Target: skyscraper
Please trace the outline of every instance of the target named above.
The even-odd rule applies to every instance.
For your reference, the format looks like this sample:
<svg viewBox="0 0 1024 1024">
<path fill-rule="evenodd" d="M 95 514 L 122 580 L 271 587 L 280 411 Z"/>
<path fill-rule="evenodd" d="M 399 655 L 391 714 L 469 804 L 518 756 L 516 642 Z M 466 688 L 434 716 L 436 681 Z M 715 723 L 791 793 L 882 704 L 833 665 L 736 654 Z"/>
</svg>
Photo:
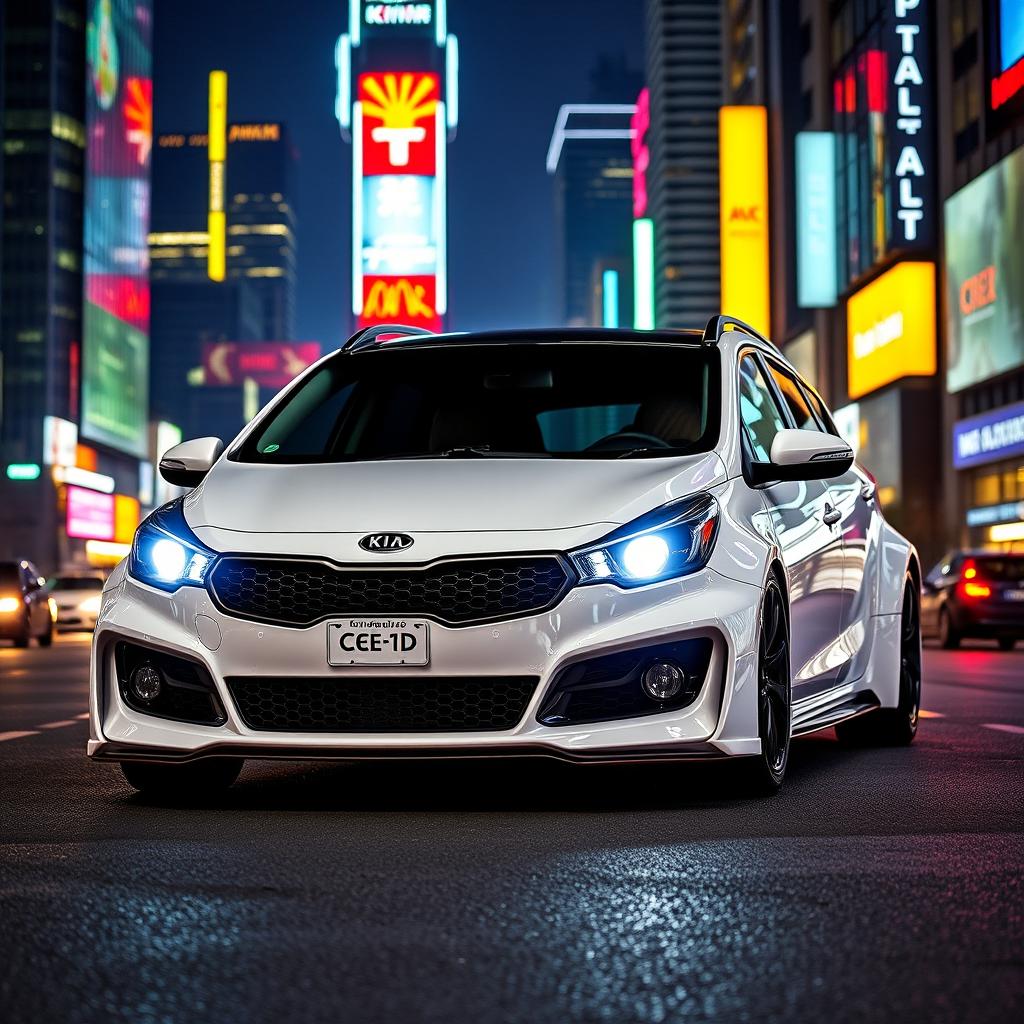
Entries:
<svg viewBox="0 0 1024 1024">
<path fill-rule="evenodd" d="M 145 237 L 148 224 L 152 93 L 150 73 L 151 3 L 147 0 L 9 0 L 3 7 L 3 49 L 0 59 L 4 98 L 3 195 L 3 266 L 0 275 L 0 466 L 0 556 L 31 557 L 48 570 L 63 564 L 113 558 L 113 552 L 96 547 L 121 541 L 137 523 L 141 460 L 148 456 L 147 374 L 149 299 Z M 96 513 L 88 523 L 70 514 L 76 502 Z"/>
<path fill-rule="evenodd" d="M 629 280 L 633 187 L 633 172 L 630 142 L 632 137 L 631 120 L 636 108 L 632 103 L 564 104 L 559 111 L 547 156 L 547 172 L 554 176 L 559 310 L 559 320 L 570 326 L 601 325 L 606 271 L 614 274 L 617 308 L 624 324 L 629 318 L 621 310 L 632 303 L 622 301 L 621 291 Z"/>
<path fill-rule="evenodd" d="M 647 74 L 651 111 L 649 136 L 648 215 L 654 222 L 654 283 L 657 326 L 689 327 L 702 325 L 719 307 L 718 111 L 722 101 L 722 75 L 721 4 L 706 0 L 647 0 Z"/>
<path fill-rule="evenodd" d="M 210 387 L 203 374 L 204 347 L 221 342 L 290 341 L 294 336 L 296 268 L 295 219 L 291 196 L 295 157 L 284 126 L 276 122 L 234 123 L 227 127 L 226 189 L 227 237 L 225 281 L 209 279 L 207 210 L 209 169 L 206 132 L 161 133 L 155 143 L 153 215 L 149 243 L 152 270 L 154 319 L 151 388 L 155 416 L 178 424 L 186 435 L 212 434 L 228 438 L 235 434 L 246 421 L 243 383 Z"/>
</svg>

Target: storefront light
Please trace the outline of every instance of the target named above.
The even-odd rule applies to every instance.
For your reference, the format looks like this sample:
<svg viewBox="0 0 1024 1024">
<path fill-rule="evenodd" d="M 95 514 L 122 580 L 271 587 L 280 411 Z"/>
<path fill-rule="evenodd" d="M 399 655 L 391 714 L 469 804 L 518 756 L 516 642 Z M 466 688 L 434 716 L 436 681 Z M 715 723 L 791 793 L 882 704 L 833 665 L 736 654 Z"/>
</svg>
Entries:
<svg viewBox="0 0 1024 1024">
<path fill-rule="evenodd" d="M 1007 543 L 1017 541 L 1024 541 L 1024 520 L 1012 523 L 998 524 L 989 528 L 989 540 L 994 543 Z"/>
</svg>

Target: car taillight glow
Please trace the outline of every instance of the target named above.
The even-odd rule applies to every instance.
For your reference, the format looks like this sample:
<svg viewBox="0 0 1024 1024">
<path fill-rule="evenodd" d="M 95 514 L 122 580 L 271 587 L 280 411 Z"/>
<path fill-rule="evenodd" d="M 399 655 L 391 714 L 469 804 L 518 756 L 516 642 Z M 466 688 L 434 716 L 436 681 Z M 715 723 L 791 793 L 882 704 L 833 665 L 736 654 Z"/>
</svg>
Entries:
<svg viewBox="0 0 1024 1024">
<path fill-rule="evenodd" d="M 963 583 L 963 593 L 965 597 L 975 599 L 990 597 L 992 592 L 991 587 L 985 584 L 968 580 Z"/>
</svg>

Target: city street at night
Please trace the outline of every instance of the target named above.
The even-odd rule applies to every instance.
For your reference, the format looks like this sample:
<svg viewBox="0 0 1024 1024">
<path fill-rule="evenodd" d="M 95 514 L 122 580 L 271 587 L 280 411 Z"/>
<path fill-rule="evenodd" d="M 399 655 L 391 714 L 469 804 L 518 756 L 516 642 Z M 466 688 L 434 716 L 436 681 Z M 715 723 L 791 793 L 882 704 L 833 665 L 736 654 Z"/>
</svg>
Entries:
<svg viewBox="0 0 1024 1024">
<path fill-rule="evenodd" d="M 915 744 L 906 748 L 848 749 L 829 730 L 794 742 L 785 788 L 768 801 L 732 798 L 727 771 L 714 765 L 577 768 L 524 761 L 466 769 L 444 764 L 249 764 L 232 790 L 203 807 L 165 807 L 132 793 L 116 766 L 85 761 L 88 642 L 68 635 L 49 649 L 0 647 L 0 922 L 0 997 L 8 1021 L 351 1020 L 829 1020 L 1007 1021 L 1022 1013 L 1024 841 L 1024 655 L 977 643 L 955 653 L 925 648 L 922 724 Z"/>
</svg>

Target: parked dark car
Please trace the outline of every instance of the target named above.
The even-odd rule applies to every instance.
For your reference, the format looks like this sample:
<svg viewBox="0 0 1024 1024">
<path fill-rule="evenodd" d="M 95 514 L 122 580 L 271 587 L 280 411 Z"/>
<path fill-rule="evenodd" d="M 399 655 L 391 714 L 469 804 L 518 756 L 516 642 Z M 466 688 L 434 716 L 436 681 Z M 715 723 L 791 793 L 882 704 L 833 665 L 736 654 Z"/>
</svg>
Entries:
<svg viewBox="0 0 1024 1024">
<path fill-rule="evenodd" d="M 0 561 L 0 639 L 12 639 L 17 647 L 27 647 L 31 638 L 36 638 L 41 646 L 48 646 L 52 643 L 54 628 L 53 613 L 44 579 L 34 565 L 26 560 L 14 561 Z"/>
<path fill-rule="evenodd" d="M 956 648 L 963 638 L 995 638 L 1003 650 L 1012 650 L 1017 640 L 1024 638 L 1024 553 L 1008 554 L 986 551 L 955 551 L 949 553 L 932 569 L 923 582 L 921 609 L 922 633 L 937 637 L 944 648 Z"/>
</svg>

